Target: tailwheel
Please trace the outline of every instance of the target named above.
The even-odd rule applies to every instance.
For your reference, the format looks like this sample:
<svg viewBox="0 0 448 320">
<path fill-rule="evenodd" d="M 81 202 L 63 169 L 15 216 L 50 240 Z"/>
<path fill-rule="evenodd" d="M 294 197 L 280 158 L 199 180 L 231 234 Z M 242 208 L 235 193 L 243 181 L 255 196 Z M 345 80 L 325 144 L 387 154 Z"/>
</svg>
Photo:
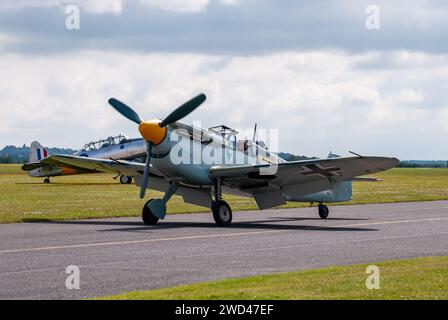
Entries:
<svg viewBox="0 0 448 320">
<path fill-rule="evenodd" d="M 213 201 L 211 209 L 212 209 L 213 215 L 215 221 L 218 226 L 227 226 L 231 224 L 232 220 L 232 211 L 230 207 L 226 202 L 222 200 L 217 200 L 219 201 Z"/>
<path fill-rule="evenodd" d="M 132 182 L 132 177 L 126 176 L 121 175 L 120 178 L 120 183 L 123 184 L 131 184 Z"/>
<path fill-rule="evenodd" d="M 47 184 L 51 183 L 50 182 L 50 180 L 51 179 L 48 178 L 44 179 L 44 183 Z"/>
<path fill-rule="evenodd" d="M 155 217 L 152 212 L 148 206 L 149 203 L 155 199 L 152 199 L 148 201 L 143 208 L 142 213 L 142 219 L 145 225 L 154 225 L 158 223 L 159 218 Z"/>
<path fill-rule="evenodd" d="M 319 214 L 320 218 L 325 219 L 327 218 L 329 214 L 329 210 L 328 207 L 322 204 L 319 204 L 318 209 Z"/>
</svg>

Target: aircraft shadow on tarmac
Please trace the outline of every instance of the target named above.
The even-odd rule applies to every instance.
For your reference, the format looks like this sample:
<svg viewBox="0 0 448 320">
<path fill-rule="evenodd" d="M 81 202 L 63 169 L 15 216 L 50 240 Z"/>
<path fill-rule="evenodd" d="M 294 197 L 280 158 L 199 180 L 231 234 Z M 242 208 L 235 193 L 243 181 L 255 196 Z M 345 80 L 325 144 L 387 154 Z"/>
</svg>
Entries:
<svg viewBox="0 0 448 320">
<path fill-rule="evenodd" d="M 33 223 L 50 223 L 59 224 L 82 225 L 113 226 L 122 226 L 122 228 L 102 229 L 97 230 L 100 232 L 121 231 L 126 232 L 146 232 L 166 229 L 185 228 L 195 228 L 223 230 L 224 228 L 218 228 L 214 222 L 190 222 L 186 221 L 178 222 L 172 222 L 168 221 L 152 226 L 144 226 L 140 221 L 112 221 L 90 220 L 72 220 L 68 221 L 53 221 L 49 222 L 39 221 Z M 276 217 L 266 220 L 233 222 L 231 226 L 226 227 L 225 229 L 230 230 L 243 229 L 250 230 L 254 229 L 263 230 L 291 230 L 314 231 L 353 231 L 378 231 L 378 229 L 354 227 L 311 225 L 278 224 L 278 222 L 314 220 L 323 220 L 319 218 L 287 217 Z M 325 221 L 351 221 L 370 220 L 360 218 L 329 218 Z"/>
</svg>

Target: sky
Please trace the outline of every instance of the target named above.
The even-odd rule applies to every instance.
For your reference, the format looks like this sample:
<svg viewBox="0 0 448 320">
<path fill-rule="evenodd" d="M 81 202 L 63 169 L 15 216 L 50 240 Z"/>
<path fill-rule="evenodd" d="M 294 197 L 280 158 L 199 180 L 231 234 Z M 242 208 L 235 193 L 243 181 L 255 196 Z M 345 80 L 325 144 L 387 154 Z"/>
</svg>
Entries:
<svg viewBox="0 0 448 320">
<path fill-rule="evenodd" d="M 35 139 L 48 146 L 79 148 L 88 141 L 122 133 L 132 137 L 138 137 L 137 127 L 112 109 L 106 101 L 111 97 L 118 98 L 134 108 L 145 119 L 162 118 L 185 101 L 202 92 L 207 95 L 207 101 L 184 121 L 200 121 L 204 128 L 222 124 L 247 132 L 257 123 L 261 129 L 278 129 L 279 150 L 302 155 L 325 157 L 331 151 L 346 156 L 349 150 L 365 155 L 395 156 L 401 159 L 448 159 L 448 21 L 448 2 L 440 0 L 393 1 L 333 0 L 72 0 L 1 0 L 0 5 L 0 146 L 29 144 Z M 79 7 L 79 29 L 67 28 L 67 21 L 73 21 L 68 5 Z M 374 20 L 375 28 L 368 28 Z"/>
</svg>

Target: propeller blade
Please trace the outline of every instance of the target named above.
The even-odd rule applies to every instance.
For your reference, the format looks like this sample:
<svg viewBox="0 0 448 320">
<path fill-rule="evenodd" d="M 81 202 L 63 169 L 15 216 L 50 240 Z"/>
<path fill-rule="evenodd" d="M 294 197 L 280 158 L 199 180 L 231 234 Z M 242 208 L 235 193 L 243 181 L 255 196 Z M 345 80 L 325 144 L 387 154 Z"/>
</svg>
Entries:
<svg viewBox="0 0 448 320">
<path fill-rule="evenodd" d="M 108 100 L 109 104 L 121 114 L 130 120 L 138 124 L 139 124 L 143 121 L 139 115 L 131 108 L 125 104 L 118 100 L 114 98 L 112 98 Z"/>
<path fill-rule="evenodd" d="M 152 154 L 152 143 L 147 142 L 147 157 L 145 165 L 142 183 L 140 193 L 140 199 L 143 199 L 145 196 L 146 188 L 147 190 L 149 176 L 150 170 L 150 165 Z"/>
<path fill-rule="evenodd" d="M 183 118 L 189 114 L 202 104 L 206 99 L 206 98 L 205 94 L 201 94 L 185 103 L 172 112 L 160 123 L 160 127 L 165 127 L 165 126 L 175 122 Z"/>
</svg>

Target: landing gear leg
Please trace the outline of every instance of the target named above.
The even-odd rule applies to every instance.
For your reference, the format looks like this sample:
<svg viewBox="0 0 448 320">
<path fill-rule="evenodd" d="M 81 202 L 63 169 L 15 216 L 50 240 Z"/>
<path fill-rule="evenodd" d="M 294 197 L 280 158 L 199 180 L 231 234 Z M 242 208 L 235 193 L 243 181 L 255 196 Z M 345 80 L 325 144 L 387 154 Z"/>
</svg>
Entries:
<svg viewBox="0 0 448 320">
<path fill-rule="evenodd" d="M 49 178 L 45 178 L 44 180 L 44 184 L 50 184 L 50 179 Z"/>
<path fill-rule="evenodd" d="M 211 210 L 212 208 L 213 216 L 215 221 L 218 226 L 227 226 L 231 224 L 232 220 L 232 211 L 228 203 L 222 200 L 221 182 L 221 178 L 216 178 L 214 188 L 215 195 L 215 199 L 212 203 Z"/>
<path fill-rule="evenodd" d="M 325 219 L 327 218 L 329 214 L 329 210 L 327 206 L 326 206 L 321 203 L 320 203 L 318 207 L 318 209 L 319 215 L 321 219 Z"/>
<path fill-rule="evenodd" d="M 179 186 L 178 182 L 171 182 L 169 188 L 164 195 L 163 199 L 152 199 L 147 202 L 143 208 L 142 213 L 142 218 L 143 222 L 147 225 L 155 225 L 159 219 L 164 219 L 166 212 L 166 204 L 169 200 L 176 192 Z"/>
</svg>

